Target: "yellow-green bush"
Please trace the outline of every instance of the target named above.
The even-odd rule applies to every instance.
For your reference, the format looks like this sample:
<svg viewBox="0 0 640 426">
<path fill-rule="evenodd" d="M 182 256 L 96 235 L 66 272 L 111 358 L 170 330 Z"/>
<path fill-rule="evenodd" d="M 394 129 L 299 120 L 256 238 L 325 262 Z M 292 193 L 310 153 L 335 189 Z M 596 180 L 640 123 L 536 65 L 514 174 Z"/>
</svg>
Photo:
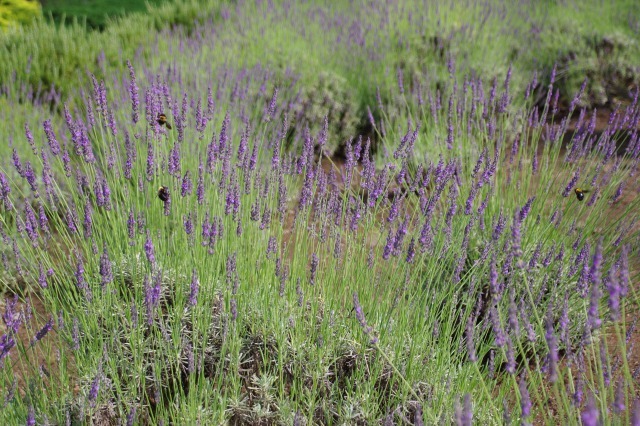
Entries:
<svg viewBox="0 0 640 426">
<path fill-rule="evenodd" d="M 41 5 L 38 1 L 30 0 L 0 0 L 0 28 L 4 29 L 16 25 L 30 22 L 42 13 Z"/>
</svg>

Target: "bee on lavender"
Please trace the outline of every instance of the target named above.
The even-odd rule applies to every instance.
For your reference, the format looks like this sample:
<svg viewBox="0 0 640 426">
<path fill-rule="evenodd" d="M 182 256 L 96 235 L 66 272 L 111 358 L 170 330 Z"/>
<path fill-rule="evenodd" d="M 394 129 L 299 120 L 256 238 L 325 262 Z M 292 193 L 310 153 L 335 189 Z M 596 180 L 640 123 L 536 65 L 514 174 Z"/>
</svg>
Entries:
<svg viewBox="0 0 640 426">
<path fill-rule="evenodd" d="M 165 125 L 167 129 L 171 130 L 173 128 L 172 127 L 167 120 L 167 118 L 165 114 L 163 113 L 159 113 L 157 117 L 157 121 L 160 126 L 161 126 Z"/>
<path fill-rule="evenodd" d="M 584 193 L 589 193 L 590 191 L 586 189 L 583 189 L 576 187 L 574 191 L 578 200 L 581 201 L 583 201 L 585 197 Z"/>
<path fill-rule="evenodd" d="M 165 186 L 160 186 L 158 190 L 158 198 L 164 202 L 168 202 L 170 198 L 170 195 L 169 188 Z"/>
</svg>

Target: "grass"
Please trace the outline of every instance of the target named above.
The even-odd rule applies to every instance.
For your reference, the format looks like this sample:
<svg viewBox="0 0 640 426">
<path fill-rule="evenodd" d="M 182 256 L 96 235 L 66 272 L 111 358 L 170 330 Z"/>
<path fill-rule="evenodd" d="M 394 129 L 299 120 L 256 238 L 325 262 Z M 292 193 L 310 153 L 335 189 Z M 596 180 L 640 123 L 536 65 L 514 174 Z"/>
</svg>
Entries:
<svg viewBox="0 0 640 426">
<path fill-rule="evenodd" d="M 140 40 L 137 23 L 159 22 L 160 12 L 119 18 L 84 42 L 66 37 L 84 27 L 51 27 L 43 21 L 15 36 L 16 41 L 37 28 L 66 42 L 85 43 L 94 55 L 99 40 L 114 39 L 88 69 L 96 75 L 57 74 L 58 60 L 40 64 L 33 81 L 45 75 L 65 90 L 36 89 L 18 72 L 3 88 L 2 135 L 10 141 L 0 162 L 0 252 L 5 270 L 0 280 L 6 299 L 0 336 L 0 387 L 3 399 L 2 423 L 249 424 L 502 423 L 505 416 L 522 423 L 577 424 L 598 417 L 606 424 L 630 423 L 639 415 L 637 375 L 632 348 L 637 307 L 638 199 L 637 101 L 629 97 L 604 130 L 589 126 L 591 110 L 569 131 L 563 120 L 579 116 L 588 91 L 554 102 L 554 94 L 564 83 L 544 79 L 547 64 L 533 70 L 513 65 L 490 46 L 514 43 L 521 22 L 562 21 L 562 5 L 541 3 L 508 24 L 504 17 L 522 13 L 498 1 L 490 8 L 471 2 L 464 10 L 446 2 L 425 11 L 425 23 L 415 22 L 418 3 L 376 3 L 365 12 L 346 2 L 330 4 L 207 4 L 187 26 L 155 27 Z M 440 16 L 434 40 L 426 39 L 424 63 L 414 63 L 415 40 Z M 482 42 L 477 52 L 459 42 L 471 30 Z M 128 56 L 142 39 L 148 42 L 145 52 Z M 31 46 L 57 45 L 32 35 Z M 576 199 L 575 187 L 590 189 L 583 201 Z M 168 20 L 177 24 L 191 15 L 187 12 Z M 61 45 L 61 58 L 78 49 Z M 157 121 L 162 112 L 172 128 Z M 179 13 L 166 4 L 163 14 Z"/>
</svg>

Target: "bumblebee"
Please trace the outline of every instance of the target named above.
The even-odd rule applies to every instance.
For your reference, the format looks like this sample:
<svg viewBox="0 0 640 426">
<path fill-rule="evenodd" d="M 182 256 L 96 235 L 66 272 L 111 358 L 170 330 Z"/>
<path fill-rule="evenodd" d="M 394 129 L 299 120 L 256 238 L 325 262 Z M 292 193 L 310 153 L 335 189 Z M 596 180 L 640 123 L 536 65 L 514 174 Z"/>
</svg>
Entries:
<svg viewBox="0 0 640 426">
<path fill-rule="evenodd" d="M 576 187 L 574 191 L 576 195 L 576 196 L 579 201 L 583 201 L 585 197 L 584 193 L 589 193 L 590 191 L 585 189 L 577 188 Z"/>
<path fill-rule="evenodd" d="M 169 201 L 170 197 L 170 193 L 168 187 L 164 186 L 160 186 L 158 190 L 158 195 L 159 199 L 165 202 Z"/>
<path fill-rule="evenodd" d="M 157 119 L 158 124 L 161 126 L 165 125 L 167 129 L 171 130 L 172 128 L 172 126 L 168 123 L 166 115 L 163 113 L 159 113 Z"/>
</svg>

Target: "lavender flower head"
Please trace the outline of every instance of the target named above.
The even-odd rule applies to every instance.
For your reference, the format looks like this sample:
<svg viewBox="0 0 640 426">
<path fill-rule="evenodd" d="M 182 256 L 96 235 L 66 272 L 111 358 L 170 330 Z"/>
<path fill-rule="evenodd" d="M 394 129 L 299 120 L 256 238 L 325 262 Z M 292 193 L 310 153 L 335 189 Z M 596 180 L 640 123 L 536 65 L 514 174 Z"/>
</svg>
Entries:
<svg viewBox="0 0 640 426">
<path fill-rule="evenodd" d="M 355 315 L 363 330 L 371 339 L 371 344 L 376 344 L 378 340 L 376 336 L 373 333 L 373 328 L 367 324 L 363 310 L 361 306 L 356 292 L 353 292 L 353 299 Z"/>
<path fill-rule="evenodd" d="M 264 121 L 268 121 L 267 122 L 271 121 L 274 117 L 277 104 L 278 90 L 277 86 L 274 90 L 273 95 L 267 109 L 265 111 L 264 117 Z"/>
<path fill-rule="evenodd" d="M 190 173 L 188 170 L 184 175 L 182 180 L 181 191 L 181 196 L 184 197 L 188 195 L 191 195 L 193 188 L 193 186 Z"/>
<path fill-rule="evenodd" d="M 475 318 L 472 314 L 467 321 L 466 334 L 466 342 L 468 355 L 470 362 L 476 362 L 478 358 L 476 354 L 473 336 L 473 332 L 475 325 Z"/>
<path fill-rule="evenodd" d="M 136 406 L 132 407 L 128 415 L 127 414 L 126 426 L 133 426 L 136 416 Z"/>
<path fill-rule="evenodd" d="M 91 301 L 92 297 L 92 294 L 84 275 L 85 273 L 84 264 L 81 258 L 79 256 L 76 268 L 75 276 L 76 280 L 76 284 L 79 290 L 83 292 L 87 301 Z"/>
<path fill-rule="evenodd" d="M 631 426 L 640 426 L 640 400 L 638 399 L 637 399 L 634 404 L 630 422 Z"/>
<path fill-rule="evenodd" d="M 102 372 L 100 367 L 93 381 L 89 392 L 88 399 L 91 407 L 94 407 L 97 401 L 96 401 L 99 393 L 101 378 L 102 380 Z"/>
<path fill-rule="evenodd" d="M 132 116 L 131 114 L 133 124 L 137 123 L 139 119 L 139 102 L 138 87 L 136 83 L 136 79 L 134 70 L 131 62 L 127 59 L 127 66 L 129 70 L 130 78 L 129 89 L 129 93 L 131 97 L 132 109 Z"/>
<path fill-rule="evenodd" d="M 31 342 L 31 346 L 35 345 L 36 343 L 44 338 L 53 327 L 53 317 L 50 317 L 49 321 L 37 332 L 35 336 Z"/>
<path fill-rule="evenodd" d="M 601 294 L 600 287 L 602 279 L 601 278 L 601 269 L 603 261 L 602 252 L 602 237 L 596 247 L 595 253 L 594 253 L 592 265 L 589 271 L 589 277 L 592 284 L 591 287 L 589 308 L 587 313 L 589 326 L 593 329 L 599 328 L 602 323 L 598 311 Z"/>
<path fill-rule="evenodd" d="M 107 284 L 113 282 L 113 278 L 112 265 L 108 253 L 106 243 L 105 243 L 103 248 L 103 252 L 100 258 L 99 272 L 101 277 L 101 283 L 103 287 Z"/>
<path fill-rule="evenodd" d="M 546 321 L 546 326 L 545 339 L 547 343 L 549 351 L 547 358 L 547 367 L 549 375 L 549 381 L 554 384 L 557 379 L 557 375 L 558 355 L 557 338 L 554 334 L 552 314 L 550 309 Z"/>
<path fill-rule="evenodd" d="M 197 304 L 197 300 L 199 289 L 199 282 L 196 269 L 194 267 L 192 274 L 192 278 L 190 286 L 189 305 L 194 306 Z"/>
<path fill-rule="evenodd" d="M 524 378 L 522 378 L 519 384 L 520 398 L 520 402 L 522 414 L 522 418 L 525 419 L 531 415 L 531 410 L 532 406 L 528 390 Z"/>
<path fill-rule="evenodd" d="M 623 413 L 626 408 L 625 403 L 625 397 L 626 389 L 625 383 L 623 378 L 621 380 L 615 391 L 615 396 L 613 406 L 613 411 L 618 414 Z"/>
<path fill-rule="evenodd" d="M 232 298 L 230 301 L 230 309 L 231 317 L 232 321 L 236 321 L 238 315 L 237 308 L 237 303 L 235 298 Z"/>
<path fill-rule="evenodd" d="M 149 231 L 147 231 L 147 238 L 145 243 L 144 246 L 145 253 L 148 260 L 151 265 L 156 265 L 155 251 L 153 243 L 151 239 L 151 236 Z"/>
<path fill-rule="evenodd" d="M 313 252 L 311 259 L 310 270 L 310 284 L 312 285 L 316 284 L 315 283 L 317 268 L 319 263 L 319 259 L 315 252 L 314 254 Z"/>
<path fill-rule="evenodd" d="M 43 124 L 44 131 L 46 135 L 52 154 L 56 157 L 60 152 L 60 146 L 57 140 L 55 135 L 51 124 L 51 120 L 46 120 Z"/>
<path fill-rule="evenodd" d="M 151 283 L 151 279 L 148 275 L 144 277 L 144 282 L 143 286 L 145 291 L 145 304 L 147 316 L 147 323 L 150 327 L 153 323 L 154 319 L 155 309 L 159 303 L 161 292 L 161 288 L 162 276 L 160 272 L 154 277 L 154 284 Z"/>
<path fill-rule="evenodd" d="M 472 426 L 472 409 L 471 396 L 467 393 L 464 397 L 464 404 L 461 408 L 459 401 L 455 401 L 455 422 L 457 426 Z"/>
<path fill-rule="evenodd" d="M 589 399 L 587 404 L 584 410 L 582 411 L 581 416 L 582 424 L 585 426 L 599 426 L 599 412 L 594 399 L 592 395 Z"/>
<path fill-rule="evenodd" d="M 35 410 L 33 406 L 34 405 L 30 405 L 28 411 L 26 422 L 26 425 L 29 426 L 36 426 Z"/>
<path fill-rule="evenodd" d="M 562 194 L 563 197 L 568 197 L 571 192 L 576 185 L 578 180 L 580 176 L 580 169 L 578 169 L 570 181 L 565 188 Z"/>
</svg>

